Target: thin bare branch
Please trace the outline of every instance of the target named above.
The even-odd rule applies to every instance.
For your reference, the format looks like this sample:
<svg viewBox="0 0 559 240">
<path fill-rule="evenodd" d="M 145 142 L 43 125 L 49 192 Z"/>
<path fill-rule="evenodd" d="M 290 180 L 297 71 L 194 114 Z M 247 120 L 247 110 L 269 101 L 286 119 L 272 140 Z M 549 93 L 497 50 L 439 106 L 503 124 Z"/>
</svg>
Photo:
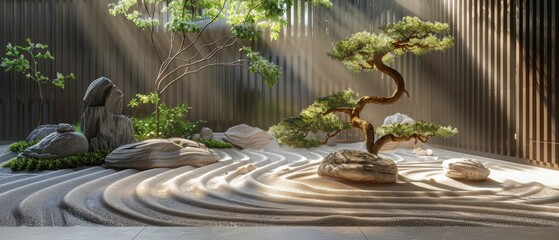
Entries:
<svg viewBox="0 0 559 240">
<path fill-rule="evenodd" d="M 242 64 L 249 61 L 245 59 L 240 59 L 242 60 L 237 60 L 232 62 L 226 63 L 218 63 L 208 64 L 201 67 L 195 70 L 190 71 L 186 71 L 182 74 L 168 83 L 160 92 L 160 94 L 163 94 L 167 88 L 177 81 L 181 79 L 183 77 L 189 74 L 192 74 L 198 72 L 202 70 L 210 67 L 221 66 L 229 67 L 240 66 L 247 69 L 250 68 L 244 64 Z"/>
</svg>

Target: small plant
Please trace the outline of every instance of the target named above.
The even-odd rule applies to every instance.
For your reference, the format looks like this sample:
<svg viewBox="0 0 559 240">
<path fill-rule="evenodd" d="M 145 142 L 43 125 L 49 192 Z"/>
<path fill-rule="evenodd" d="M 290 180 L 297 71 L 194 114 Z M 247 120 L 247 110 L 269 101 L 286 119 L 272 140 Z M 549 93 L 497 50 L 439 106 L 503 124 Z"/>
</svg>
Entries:
<svg viewBox="0 0 559 240">
<path fill-rule="evenodd" d="M 47 87 L 55 87 L 64 89 L 65 79 L 75 79 L 74 74 L 64 75 L 60 73 L 56 73 L 56 77 L 51 78 L 44 75 L 39 69 L 39 64 L 41 60 L 46 61 L 55 59 L 50 52 L 47 45 L 39 43 L 33 43 L 30 39 L 26 39 L 26 46 L 11 45 L 11 43 L 7 43 L 5 55 L 0 65 L 6 72 L 10 71 L 14 71 L 25 74 L 25 78 L 32 80 L 36 82 L 39 90 L 40 103 L 39 104 L 38 124 L 43 124 L 43 114 L 44 92 L 43 85 L 47 85 Z"/>
<path fill-rule="evenodd" d="M 2 165 L 2 167 L 8 167 L 15 171 L 19 171 L 26 170 L 30 171 L 43 170 L 54 170 L 72 168 L 91 166 L 98 166 L 104 163 L 106 156 L 112 151 L 108 150 L 105 151 L 81 153 L 61 158 L 51 159 L 27 158 L 20 158 L 14 159 Z"/>
<path fill-rule="evenodd" d="M 136 137 L 140 141 L 149 139 L 178 137 L 185 138 L 191 138 L 198 130 L 203 121 L 199 121 L 191 122 L 186 119 L 186 114 L 190 108 L 185 103 L 180 103 L 177 107 L 170 108 L 163 104 L 158 105 L 159 111 L 151 114 L 152 115 L 142 118 L 137 118 L 133 117 L 131 120 L 135 131 Z M 129 106 L 133 108 L 137 107 L 141 104 L 155 104 L 159 102 L 158 96 L 153 93 L 148 95 L 138 94 L 136 95 L 138 96 L 130 101 Z M 156 115 L 159 114 L 160 120 L 158 123 Z"/>
<path fill-rule="evenodd" d="M 231 148 L 234 146 L 230 143 L 218 140 L 212 139 L 208 139 L 196 138 L 194 140 L 203 144 L 207 147 L 210 148 L 217 148 L 221 149 L 226 148 Z"/>
<path fill-rule="evenodd" d="M 10 144 L 9 148 L 9 152 L 10 151 L 14 153 L 18 153 L 18 154 L 22 152 L 27 148 L 33 145 L 34 145 L 40 141 L 39 139 L 36 139 L 29 142 L 25 141 L 20 141 Z"/>
</svg>

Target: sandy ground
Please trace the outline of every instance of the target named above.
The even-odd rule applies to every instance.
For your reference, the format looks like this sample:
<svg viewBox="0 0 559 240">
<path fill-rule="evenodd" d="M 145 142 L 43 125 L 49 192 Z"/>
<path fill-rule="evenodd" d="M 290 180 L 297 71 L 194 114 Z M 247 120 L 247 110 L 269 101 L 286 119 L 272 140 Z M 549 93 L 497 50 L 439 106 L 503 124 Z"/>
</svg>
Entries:
<svg viewBox="0 0 559 240">
<path fill-rule="evenodd" d="M 363 142 L 308 149 L 294 149 L 270 144 L 263 149 L 235 149 L 217 150 L 222 157 L 218 163 L 199 168 L 183 167 L 175 169 L 127 170 L 120 171 L 98 167 L 82 169 L 34 172 L 13 172 L 9 169 L 0 169 L 0 226 L 133 226 L 154 225 L 177 226 L 251 226 L 276 225 L 357 226 L 559 226 L 559 171 L 545 169 L 474 156 L 491 169 L 490 179 L 482 182 L 462 182 L 445 177 L 442 171 L 441 161 L 454 157 L 473 157 L 465 154 L 435 149 L 435 157 L 419 157 L 411 154 L 411 149 L 398 149 L 379 154 L 395 161 L 399 168 L 399 181 L 394 184 L 370 184 L 356 183 L 317 176 L 316 171 L 322 158 L 331 152 L 342 149 L 364 149 Z M 245 175 L 236 174 L 236 168 L 253 162 L 257 169 Z M 6 152 L 6 146 L 0 146 L 0 162 L 8 160 L 14 155 Z"/>
</svg>

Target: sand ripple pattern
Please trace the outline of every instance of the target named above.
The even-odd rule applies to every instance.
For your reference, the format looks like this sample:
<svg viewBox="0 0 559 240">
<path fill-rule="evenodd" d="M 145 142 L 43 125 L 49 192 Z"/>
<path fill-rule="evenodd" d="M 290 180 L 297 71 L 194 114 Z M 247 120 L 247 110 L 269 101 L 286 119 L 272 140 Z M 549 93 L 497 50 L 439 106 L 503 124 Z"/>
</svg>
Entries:
<svg viewBox="0 0 559 240">
<path fill-rule="evenodd" d="M 35 173 L 12 173 L 7 168 L 0 171 L 0 226 L 90 226 L 99 225 L 122 226 L 158 225 L 175 226 L 258 226 L 262 225 L 379 226 L 559 226 L 559 191 L 557 187 L 536 181 L 529 181 L 532 173 L 535 180 L 557 172 L 497 161 L 489 161 L 485 164 L 493 171 L 489 181 L 475 183 L 461 182 L 444 177 L 441 165 L 442 160 L 456 156 L 453 152 L 438 151 L 440 159 L 422 158 L 410 155 L 408 150 L 399 149 L 394 153 L 382 153 L 397 162 L 400 174 L 398 182 L 394 184 L 364 184 L 348 182 L 317 176 L 316 171 L 321 159 L 329 153 L 344 148 L 361 148 L 361 144 L 340 144 L 334 148 L 326 146 L 310 149 L 269 148 L 265 150 L 220 150 L 221 161 L 202 168 L 185 167 L 174 169 L 128 170 L 118 171 L 101 167 L 94 167 L 81 170 L 64 170 Z M 237 175 L 236 168 L 250 163 L 254 164 L 258 169 L 244 175 Z"/>
</svg>

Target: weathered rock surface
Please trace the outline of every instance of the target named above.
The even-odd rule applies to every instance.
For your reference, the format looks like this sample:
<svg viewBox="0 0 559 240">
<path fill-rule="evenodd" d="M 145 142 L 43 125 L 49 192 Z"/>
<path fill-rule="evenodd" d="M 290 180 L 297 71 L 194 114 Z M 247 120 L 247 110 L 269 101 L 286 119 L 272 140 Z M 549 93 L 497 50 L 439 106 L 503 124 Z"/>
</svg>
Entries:
<svg viewBox="0 0 559 240">
<path fill-rule="evenodd" d="M 200 138 L 205 139 L 213 139 L 213 131 L 209 128 L 205 127 L 201 129 L 200 134 Z"/>
<path fill-rule="evenodd" d="M 256 167 L 255 165 L 251 163 L 237 168 L 236 170 L 237 174 L 242 175 L 246 174 L 256 169 Z"/>
<path fill-rule="evenodd" d="M 81 127 L 84 134 L 89 141 L 89 147 L 90 151 L 94 151 L 110 149 L 114 149 L 122 145 L 135 142 L 133 126 L 129 118 L 121 114 L 123 106 L 123 93 L 107 78 L 101 77 L 90 84 L 83 99 L 83 110 L 81 120 Z"/>
<path fill-rule="evenodd" d="M 107 156 L 105 160 L 105 165 L 109 167 L 124 168 L 132 168 L 141 170 L 155 168 L 175 168 L 189 165 L 190 166 L 199 167 L 211 164 L 218 161 L 220 157 L 216 152 L 197 142 L 180 138 L 173 138 L 169 139 L 154 139 L 123 145 L 116 149 Z"/>
<path fill-rule="evenodd" d="M 473 181 L 481 181 L 486 179 L 490 175 L 490 170 L 483 165 L 480 161 L 474 159 L 458 158 L 454 158 L 443 161 L 442 165 L 445 175 L 450 178 L 466 180 Z"/>
<path fill-rule="evenodd" d="M 39 140 L 44 138 L 50 134 L 56 132 L 56 130 L 58 127 L 58 125 L 54 124 L 48 124 L 44 125 L 41 125 L 39 126 L 30 133 L 25 140 L 25 141 L 29 142 L 35 140 Z"/>
<path fill-rule="evenodd" d="M 419 141 L 416 142 L 414 139 L 410 140 L 401 142 L 390 142 L 382 146 L 380 150 L 383 151 L 391 150 L 395 148 L 404 148 L 413 149 L 411 148 L 422 146 L 422 143 Z M 403 124 L 404 123 L 410 124 L 410 125 L 415 123 L 415 120 L 404 114 L 398 113 L 396 113 L 396 114 L 388 116 L 384 119 L 383 126 L 388 125 L 399 123 Z"/>
<path fill-rule="evenodd" d="M 391 160 L 381 158 L 373 154 L 366 152 L 354 150 L 342 150 L 337 152 L 331 153 L 324 158 L 317 171 L 318 175 L 344 179 L 346 180 L 364 182 L 387 183 L 391 183 L 396 182 L 398 173 L 397 165 Z"/>
<path fill-rule="evenodd" d="M 267 132 L 255 127 L 251 127 L 245 124 L 241 124 L 230 128 L 224 133 L 223 140 L 228 142 L 236 146 L 243 148 L 261 148 L 275 138 Z"/>
<path fill-rule="evenodd" d="M 80 153 L 88 152 L 89 147 L 87 139 L 83 134 L 76 132 L 73 126 L 68 124 L 59 124 L 56 132 L 50 134 L 44 138 L 38 143 L 24 150 L 19 156 L 20 157 L 47 158 L 58 158 Z"/>
</svg>

